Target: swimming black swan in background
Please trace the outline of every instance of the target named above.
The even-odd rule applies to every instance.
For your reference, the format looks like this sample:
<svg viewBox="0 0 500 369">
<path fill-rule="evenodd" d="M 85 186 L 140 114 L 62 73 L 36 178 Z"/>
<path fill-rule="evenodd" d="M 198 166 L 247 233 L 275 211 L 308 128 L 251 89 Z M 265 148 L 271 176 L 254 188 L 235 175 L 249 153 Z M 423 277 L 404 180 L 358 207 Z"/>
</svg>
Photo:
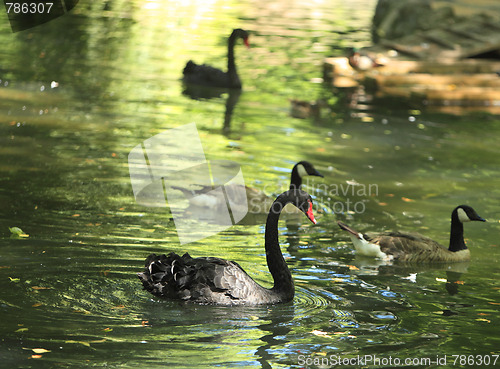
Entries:
<svg viewBox="0 0 500 369">
<path fill-rule="evenodd" d="M 339 221 L 338 224 L 340 228 L 349 232 L 357 253 L 361 255 L 375 257 L 388 260 L 399 260 L 405 262 L 455 262 L 466 261 L 470 259 L 470 252 L 465 243 L 463 236 L 463 222 L 476 221 L 486 221 L 480 217 L 472 207 L 465 205 L 461 205 L 453 210 L 451 217 L 451 228 L 449 248 L 447 249 L 435 241 L 429 238 L 416 233 L 391 232 L 387 232 L 379 234 L 362 234 L 351 228 Z"/>
<path fill-rule="evenodd" d="M 242 38 L 246 46 L 249 47 L 248 39 L 249 35 L 247 31 L 240 29 L 234 29 L 228 40 L 228 52 L 227 57 L 228 61 L 226 73 L 221 70 L 204 64 L 203 65 L 199 65 L 190 60 L 186 65 L 183 71 L 183 79 L 184 83 L 201 85 L 210 87 L 231 88 L 241 89 L 242 85 L 237 73 L 234 56 L 234 46 L 237 39 Z"/>
<path fill-rule="evenodd" d="M 306 192 L 299 190 L 288 190 L 282 194 L 273 202 L 266 221 L 265 238 L 265 248 L 268 267 L 274 281 L 274 286 L 270 289 L 264 288 L 258 284 L 235 262 L 213 257 L 205 257 L 193 258 L 186 253 L 182 257 L 172 252 L 168 256 L 151 254 L 147 259 L 144 271 L 138 274 L 146 290 L 157 296 L 206 304 L 236 305 L 241 304 L 272 304 L 290 301 L 294 295 L 294 284 L 291 274 L 283 257 L 278 240 L 278 221 L 281 211 L 286 204 L 291 203 L 298 207 L 312 222 L 316 223 L 312 210 L 312 199 Z"/>
</svg>

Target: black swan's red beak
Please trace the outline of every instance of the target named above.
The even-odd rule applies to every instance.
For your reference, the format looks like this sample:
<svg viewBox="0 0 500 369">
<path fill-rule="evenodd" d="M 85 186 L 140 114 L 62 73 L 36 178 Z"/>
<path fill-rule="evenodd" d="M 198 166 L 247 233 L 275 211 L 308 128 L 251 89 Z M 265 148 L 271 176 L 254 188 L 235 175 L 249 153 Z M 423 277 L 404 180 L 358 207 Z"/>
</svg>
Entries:
<svg viewBox="0 0 500 369">
<path fill-rule="evenodd" d="M 313 211 L 313 206 L 312 202 L 309 201 L 309 208 L 307 212 L 306 211 L 306 215 L 310 221 L 314 224 L 318 223 L 317 222 L 314 216 Z"/>
<path fill-rule="evenodd" d="M 248 49 L 250 47 L 248 37 L 247 37 L 243 39 L 245 45 Z"/>
</svg>

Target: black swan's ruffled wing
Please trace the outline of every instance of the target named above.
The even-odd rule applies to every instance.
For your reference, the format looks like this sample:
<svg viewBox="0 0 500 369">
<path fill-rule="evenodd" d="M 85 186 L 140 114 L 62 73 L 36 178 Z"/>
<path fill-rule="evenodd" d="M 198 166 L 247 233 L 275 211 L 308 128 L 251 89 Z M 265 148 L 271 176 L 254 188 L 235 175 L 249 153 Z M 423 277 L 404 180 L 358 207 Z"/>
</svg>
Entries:
<svg viewBox="0 0 500 369">
<path fill-rule="evenodd" d="M 147 259 L 144 271 L 137 274 L 145 289 L 154 295 L 164 297 L 202 303 L 238 304 L 240 300 L 246 300 L 252 292 L 261 287 L 246 274 L 237 263 L 219 258 L 211 257 L 193 258 L 187 253 L 182 256 L 173 253 L 158 256 L 152 253 Z"/>
</svg>

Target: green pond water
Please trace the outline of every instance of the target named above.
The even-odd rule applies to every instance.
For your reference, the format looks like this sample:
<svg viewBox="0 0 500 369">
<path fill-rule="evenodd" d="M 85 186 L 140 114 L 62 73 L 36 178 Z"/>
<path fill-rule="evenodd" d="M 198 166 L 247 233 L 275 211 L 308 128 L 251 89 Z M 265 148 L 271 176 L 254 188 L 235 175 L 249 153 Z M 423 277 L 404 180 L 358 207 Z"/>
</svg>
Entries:
<svg viewBox="0 0 500 369">
<path fill-rule="evenodd" d="M 0 312 L 0 366 L 7 368 L 62 368 L 85 367 L 134 368 L 253 367 L 271 368 L 340 367 L 339 359 L 368 359 L 349 363 L 356 367 L 491 367 L 499 353 L 500 251 L 498 244 L 500 185 L 500 118 L 483 114 L 452 116 L 432 114 L 397 103 L 359 105 L 353 110 L 341 98 L 345 95 L 321 83 L 323 57 L 343 55 L 345 47 L 370 45 L 369 27 L 376 1 L 225 1 L 148 1 L 80 2 L 72 12 L 44 25 L 13 34 L 5 16 L 0 22 Z M 325 178 L 309 177 L 304 188 L 315 197 L 318 224 L 280 222 L 281 247 L 296 282 L 294 302 L 274 306 L 246 307 L 199 306 L 154 298 L 144 291 L 135 273 L 141 270 L 149 253 L 188 252 L 193 256 L 216 256 L 236 261 L 260 284 L 271 286 L 264 253 L 264 224 L 235 225 L 202 240 L 181 245 L 169 208 L 144 207 L 135 201 L 129 176 L 128 153 L 153 135 L 194 122 L 208 160 L 232 160 L 241 166 L 246 184 L 274 194 L 287 187 L 292 164 L 303 159 L 312 162 Z M 447 244 L 451 210 L 459 204 L 470 204 L 489 222 L 465 224 L 465 235 L 472 254 L 471 262 L 454 266 L 424 265 L 411 267 L 355 257 L 348 236 L 335 225 L 339 219 L 365 231 L 398 229 L 417 231 Z M 182 93 L 181 70 L 189 59 L 225 68 L 226 37 L 236 26 L 249 30 L 251 49 L 236 45 L 237 64 L 244 87 L 229 120 L 226 114 L 227 93 L 212 99 L 193 99 Z M 319 119 L 298 119 L 290 116 L 290 99 L 326 101 L 331 108 L 323 110 Z M 30 237 L 12 238 L 9 228 L 16 226 Z"/>
</svg>

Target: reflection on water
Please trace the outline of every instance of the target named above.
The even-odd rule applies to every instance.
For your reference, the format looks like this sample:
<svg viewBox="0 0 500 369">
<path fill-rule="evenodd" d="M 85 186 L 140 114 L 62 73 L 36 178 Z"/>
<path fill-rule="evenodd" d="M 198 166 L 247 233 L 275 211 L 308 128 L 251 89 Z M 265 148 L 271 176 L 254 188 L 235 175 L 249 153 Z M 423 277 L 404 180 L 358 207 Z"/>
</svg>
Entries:
<svg viewBox="0 0 500 369">
<path fill-rule="evenodd" d="M 499 289 L 497 227 L 499 132 L 497 117 L 477 115 L 464 117 L 432 116 L 422 111 L 407 111 L 396 105 L 370 106 L 360 112 L 335 104 L 339 97 L 319 81 L 323 56 L 339 56 L 348 46 L 369 44 L 369 24 L 375 1 L 359 0 L 350 2 L 260 2 L 179 2 L 155 3 L 123 2 L 79 4 L 69 15 L 33 30 L 12 34 L 7 24 L 0 25 L 2 48 L 0 55 L 0 250 L 0 314 L 2 318 L 0 358 L 9 367 L 75 367 L 87 365 L 118 367 L 206 367 L 207 363 L 220 366 L 277 367 L 298 366 L 299 355 L 375 355 L 406 357 L 498 353 L 498 293 Z M 213 255 L 238 262 L 258 282 L 269 287 L 270 278 L 264 256 L 264 225 L 238 225 L 200 241 L 181 246 L 169 210 L 143 207 L 134 201 L 127 163 L 128 152 L 141 142 L 168 129 L 196 122 L 207 160 L 230 160 L 241 164 L 246 184 L 273 193 L 289 184 L 289 169 L 300 160 L 309 160 L 326 178 L 304 185 L 318 203 L 364 203 L 363 211 L 327 211 L 317 216 L 318 225 L 281 223 L 280 242 L 297 287 L 294 302 L 278 306 L 223 308 L 156 300 L 142 290 L 136 275 L 149 252 L 188 251 L 193 257 Z M 347 238 L 336 226 L 336 220 L 346 220 L 367 232 L 394 229 L 417 231 L 444 243 L 448 237 L 450 209 L 462 203 L 470 204 L 489 220 L 478 228 L 472 223 L 465 232 L 473 260 L 467 265 L 419 266 L 386 265 L 356 257 Z M 238 55 L 239 72 L 245 89 L 240 94 L 224 93 L 211 99 L 184 95 L 180 79 L 186 60 L 195 59 L 223 68 L 228 25 L 251 30 L 252 48 Z M 293 118 L 288 114 L 291 100 L 326 101 L 332 109 L 318 120 Z M 332 189 L 351 184 L 377 185 L 377 193 L 334 193 Z M 30 238 L 12 240 L 7 227 L 19 226 Z"/>
<path fill-rule="evenodd" d="M 204 86 L 190 85 L 184 84 L 183 94 L 195 100 L 199 100 L 215 98 L 225 96 L 225 109 L 222 130 L 223 135 L 229 135 L 231 132 L 231 121 L 234 109 L 239 100 L 241 94 L 241 90 L 237 89 L 227 89 L 209 88 Z"/>
</svg>

